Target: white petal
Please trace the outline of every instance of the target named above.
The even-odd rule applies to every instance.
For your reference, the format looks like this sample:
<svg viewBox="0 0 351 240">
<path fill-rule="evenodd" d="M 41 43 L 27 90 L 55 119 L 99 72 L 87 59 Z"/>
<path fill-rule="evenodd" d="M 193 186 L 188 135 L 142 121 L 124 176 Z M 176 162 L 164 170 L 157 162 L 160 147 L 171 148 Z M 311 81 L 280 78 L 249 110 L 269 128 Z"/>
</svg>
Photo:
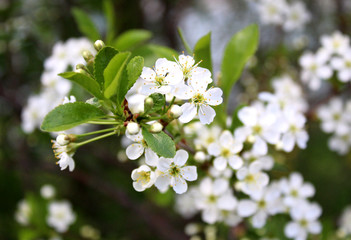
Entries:
<svg viewBox="0 0 351 240">
<path fill-rule="evenodd" d="M 216 114 L 215 110 L 212 107 L 208 106 L 202 105 L 199 107 L 199 111 L 198 115 L 201 123 L 204 124 L 209 124 L 213 121 Z"/>
<path fill-rule="evenodd" d="M 289 222 L 285 227 L 284 231 L 286 236 L 290 238 L 293 238 L 298 235 L 300 231 L 300 227 L 297 223 L 293 222 Z"/>
<path fill-rule="evenodd" d="M 219 88 L 213 88 L 211 89 L 210 89 L 204 93 L 204 98 L 205 96 L 206 102 L 210 105 L 215 106 L 221 104 L 223 100 L 222 97 L 223 91 Z"/>
<path fill-rule="evenodd" d="M 227 166 L 227 159 L 223 157 L 217 157 L 216 159 L 215 157 L 214 164 L 213 162 L 215 168 L 220 171 L 224 170 Z"/>
<path fill-rule="evenodd" d="M 310 233 L 315 234 L 319 234 L 321 232 L 322 228 L 321 224 L 319 223 L 321 222 L 314 221 L 312 222 L 310 222 L 308 226 L 308 229 Z"/>
<path fill-rule="evenodd" d="M 180 116 L 179 121 L 183 123 L 185 123 L 189 122 L 196 116 L 197 112 L 196 108 L 193 104 L 187 103 L 186 103 L 181 106 L 181 107 L 183 114 Z"/>
<path fill-rule="evenodd" d="M 268 150 L 268 147 L 266 142 L 260 137 L 256 137 L 256 140 L 253 146 L 253 150 L 252 150 L 254 154 L 259 155 L 263 155 L 267 154 Z"/>
<path fill-rule="evenodd" d="M 158 176 L 155 182 L 155 186 L 162 192 L 166 190 L 168 187 L 171 181 L 171 179 L 169 175 L 162 175 Z"/>
<path fill-rule="evenodd" d="M 243 161 L 239 156 L 235 155 L 230 157 L 229 156 L 228 162 L 231 167 L 236 170 L 242 167 L 243 165 Z"/>
<path fill-rule="evenodd" d="M 188 152 L 184 150 L 180 149 L 182 150 L 178 150 L 175 155 L 173 160 L 175 164 L 179 166 L 183 166 L 186 162 L 189 156 Z"/>
<path fill-rule="evenodd" d="M 186 166 L 181 169 L 182 177 L 188 181 L 195 181 L 197 178 L 197 171 L 195 166 Z"/>
<path fill-rule="evenodd" d="M 291 152 L 293 150 L 295 142 L 295 139 L 292 133 L 287 133 L 285 134 L 284 134 L 282 139 L 283 147 L 284 151 L 289 152 Z"/>
<path fill-rule="evenodd" d="M 255 108 L 251 107 L 243 107 L 245 108 L 240 109 L 238 113 L 238 117 L 242 123 L 247 126 L 253 126 L 257 124 L 258 114 L 257 116 L 257 111 Z"/>
<path fill-rule="evenodd" d="M 202 217 L 203 221 L 209 224 L 212 224 L 216 222 L 218 217 L 218 212 L 217 208 L 213 207 L 209 207 L 211 208 L 206 208 L 202 213 Z"/>
<path fill-rule="evenodd" d="M 252 219 L 252 223 L 255 228 L 261 228 L 266 224 L 267 214 L 267 213 L 263 211 L 260 211 L 258 212 L 254 215 Z"/>
<path fill-rule="evenodd" d="M 240 200 L 237 208 L 238 214 L 238 215 L 242 217 L 248 217 L 252 215 L 256 212 L 257 208 L 257 204 L 254 202 L 250 200 L 241 200 L 241 202 Z"/>
<path fill-rule="evenodd" d="M 172 159 L 165 158 L 161 157 L 158 162 L 157 169 L 161 171 L 161 172 L 165 172 L 168 171 L 172 162 Z"/>
<path fill-rule="evenodd" d="M 156 153 L 151 150 L 150 148 L 146 148 L 145 151 L 145 163 L 149 165 L 150 166 L 157 166 L 159 159 L 159 158 Z"/>
<path fill-rule="evenodd" d="M 217 143 L 211 143 L 208 147 L 208 149 L 207 150 L 210 155 L 217 156 L 220 154 L 221 150 L 220 145 Z"/>
<path fill-rule="evenodd" d="M 132 143 L 134 144 L 129 145 L 126 150 L 126 154 L 129 159 L 134 160 L 138 158 L 142 155 L 144 151 L 144 147 L 140 144 L 136 143 Z"/>
<path fill-rule="evenodd" d="M 174 191 L 178 194 L 182 194 L 186 192 L 188 187 L 186 181 L 181 177 L 177 177 L 176 179 L 175 177 L 175 182 L 173 186 Z"/>
</svg>

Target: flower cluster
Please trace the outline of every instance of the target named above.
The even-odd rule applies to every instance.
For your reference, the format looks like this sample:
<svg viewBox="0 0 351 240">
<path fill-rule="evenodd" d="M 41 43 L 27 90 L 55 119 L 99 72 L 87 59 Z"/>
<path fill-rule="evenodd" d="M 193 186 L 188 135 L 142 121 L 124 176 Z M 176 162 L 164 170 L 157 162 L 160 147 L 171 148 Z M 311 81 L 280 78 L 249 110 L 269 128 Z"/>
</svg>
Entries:
<svg viewBox="0 0 351 240">
<path fill-rule="evenodd" d="M 334 73 L 336 77 L 340 82 L 345 83 L 351 81 L 351 50 L 350 39 L 348 36 L 344 35 L 339 32 L 335 32 L 330 35 L 325 35 L 321 37 L 320 41 L 322 46 L 315 53 L 309 52 L 304 53 L 301 57 L 299 61 L 302 68 L 301 78 L 303 82 L 307 83 L 311 90 L 318 90 L 321 86 L 322 80 L 327 80 L 331 78 Z"/>
<path fill-rule="evenodd" d="M 222 103 L 222 90 L 219 88 L 208 88 L 208 85 L 213 81 L 211 77 L 211 72 L 207 69 L 198 66 L 199 63 L 196 64 L 194 58 L 190 56 L 180 55 L 178 60 L 170 61 L 164 58 L 158 59 L 153 68 L 144 67 L 140 77 L 134 85 L 129 91 L 126 96 L 130 110 L 134 113 L 139 113 L 144 111 L 144 99 L 148 96 L 154 93 L 159 93 L 167 95 L 168 100 L 174 98 L 181 100 L 189 100 L 181 106 L 182 113 L 179 119 L 183 124 L 189 122 L 197 116 L 202 124 L 208 124 L 212 122 L 216 114 L 212 107 Z"/>
<path fill-rule="evenodd" d="M 305 25 L 309 22 L 311 18 L 310 14 L 306 8 L 305 4 L 301 1 L 297 1 L 289 3 L 285 0 L 259 0 L 254 3 L 257 9 L 261 20 L 263 24 L 269 24 L 273 25 L 282 26 L 284 30 L 288 32 L 304 29 Z"/>
<path fill-rule="evenodd" d="M 70 225 L 71 225 L 75 222 L 76 218 L 75 214 L 72 210 L 71 204 L 67 201 L 60 201 L 54 200 L 55 194 L 55 189 L 50 185 L 44 185 L 40 190 L 42 199 L 46 200 L 47 206 L 47 212 L 46 223 L 51 227 L 58 233 L 62 233 L 67 231 Z M 26 199 L 24 199 L 19 202 L 17 210 L 15 214 L 15 218 L 18 223 L 24 226 L 27 226 L 32 223 L 32 217 L 37 213 L 34 213 L 35 209 L 31 204 L 34 204 Z"/>
<path fill-rule="evenodd" d="M 351 146 L 351 137 L 350 133 L 351 127 L 351 101 L 344 102 L 340 97 L 335 97 L 330 100 L 327 104 L 320 107 L 317 112 L 318 117 L 321 121 L 321 128 L 324 132 L 333 134 L 328 143 L 330 149 L 340 154 L 340 155 L 344 155 L 348 153 Z"/>
<path fill-rule="evenodd" d="M 304 128 L 306 119 L 303 113 L 306 109 L 306 103 L 303 99 L 301 88 L 296 84 L 287 76 L 273 80 L 273 85 L 275 92 L 274 94 L 263 92 L 259 94 L 260 101 L 256 101 L 250 106 L 242 108 L 238 113 L 238 117 L 243 124 L 243 126 L 236 129 L 235 136 L 239 141 L 247 141 L 253 144 L 253 152 L 258 155 L 265 155 L 268 151 L 267 143 L 275 144 L 278 149 L 282 149 L 287 152 L 291 152 L 294 148 L 295 144 L 301 148 L 305 148 L 308 139 L 308 135 Z"/>
<path fill-rule="evenodd" d="M 83 51 L 88 51 L 95 52 L 93 45 L 90 41 L 84 38 L 78 39 L 72 38 L 63 43 L 64 42 L 59 42 L 54 45 L 52 55 L 45 60 L 44 67 L 44 72 L 42 73 L 41 80 L 42 86 L 39 94 L 29 96 L 28 102 L 22 113 L 22 128 L 25 133 L 30 133 L 40 126 L 46 114 L 56 106 L 63 103 L 65 96 L 69 95 L 72 88 L 71 82 L 57 75 L 63 72 L 70 67 L 74 67 L 78 64 L 84 61 L 82 54 Z"/>
</svg>

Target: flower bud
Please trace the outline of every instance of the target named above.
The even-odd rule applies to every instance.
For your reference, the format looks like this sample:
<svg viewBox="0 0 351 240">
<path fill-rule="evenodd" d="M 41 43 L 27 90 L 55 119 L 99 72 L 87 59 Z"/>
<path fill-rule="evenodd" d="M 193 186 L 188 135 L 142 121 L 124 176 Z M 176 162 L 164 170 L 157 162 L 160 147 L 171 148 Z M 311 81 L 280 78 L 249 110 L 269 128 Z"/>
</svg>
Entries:
<svg viewBox="0 0 351 240">
<path fill-rule="evenodd" d="M 105 48 L 105 43 L 101 40 L 97 40 L 96 42 L 95 40 L 94 47 L 97 51 L 100 51 L 104 46 Z"/>
<path fill-rule="evenodd" d="M 153 133 L 158 133 L 162 131 L 163 127 L 163 126 L 162 124 L 158 122 L 154 122 L 151 126 L 150 128 L 150 132 Z"/>
<path fill-rule="evenodd" d="M 82 68 L 78 69 L 77 68 L 76 72 L 79 73 L 86 75 L 88 75 L 88 72 L 84 69 L 80 69 Z"/>
<path fill-rule="evenodd" d="M 154 103 L 153 99 L 151 97 L 147 97 L 146 99 L 145 97 L 144 103 L 144 107 L 145 111 L 147 111 L 151 109 L 153 107 Z"/>
<path fill-rule="evenodd" d="M 140 130 L 139 124 L 138 124 L 134 122 L 129 122 L 127 126 L 127 131 L 130 135 L 134 135 L 138 133 Z"/>
<path fill-rule="evenodd" d="M 195 161 L 199 162 L 200 163 L 204 162 L 206 160 L 206 156 L 204 152 L 202 151 L 198 151 L 194 156 Z"/>
<path fill-rule="evenodd" d="M 178 105 L 172 105 L 170 109 L 169 110 L 169 116 L 173 119 L 175 119 L 179 118 L 182 114 L 183 113 L 181 107 Z"/>
<path fill-rule="evenodd" d="M 85 70 L 86 69 L 85 65 L 80 63 L 81 64 L 77 64 L 76 66 L 76 70 L 82 69 Z"/>
<path fill-rule="evenodd" d="M 87 63 L 94 58 L 94 57 L 90 51 L 86 50 L 85 49 L 82 53 L 83 58 L 84 58 Z"/>
<path fill-rule="evenodd" d="M 56 141 L 59 145 L 64 146 L 69 144 L 70 142 L 70 137 L 68 135 L 64 134 L 59 134 L 56 139 Z"/>
</svg>

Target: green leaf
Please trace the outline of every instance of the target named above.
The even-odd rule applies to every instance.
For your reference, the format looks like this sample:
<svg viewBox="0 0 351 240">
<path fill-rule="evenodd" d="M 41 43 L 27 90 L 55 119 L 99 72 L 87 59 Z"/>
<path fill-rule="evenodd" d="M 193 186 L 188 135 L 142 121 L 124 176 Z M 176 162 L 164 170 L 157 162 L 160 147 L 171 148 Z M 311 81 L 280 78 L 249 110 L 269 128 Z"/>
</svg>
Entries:
<svg viewBox="0 0 351 240">
<path fill-rule="evenodd" d="M 154 93 L 149 96 L 150 97 L 153 99 L 154 104 L 150 111 L 152 112 L 156 112 L 162 109 L 166 102 L 164 95 L 159 93 Z"/>
<path fill-rule="evenodd" d="M 101 39 L 101 37 L 95 25 L 88 15 L 88 14 L 81 10 L 77 8 L 73 8 L 72 11 L 72 13 L 74 17 L 80 31 L 83 34 L 87 37 L 93 42 L 99 39 Z"/>
<path fill-rule="evenodd" d="M 120 51 L 132 50 L 148 40 L 152 37 L 152 33 L 146 30 L 137 29 L 133 29 L 125 32 L 120 35 L 115 41 L 113 45 L 115 47 Z"/>
<path fill-rule="evenodd" d="M 136 81 L 140 76 L 144 65 L 144 61 L 143 57 L 140 56 L 136 56 L 129 62 L 126 69 L 127 69 L 128 79 L 127 91 L 125 93 L 133 86 Z"/>
<path fill-rule="evenodd" d="M 107 25 L 106 41 L 109 45 L 111 43 L 116 34 L 116 29 L 117 31 L 116 24 L 116 19 L 113 2 L 112 0 L 103 0 L 103 9 L 105 17 L 106 17 Z"/>
<path fill-rule="evenodd" d="M 193 52 L 190 47 L 184 36 L 183 32 L 181 28 L 178 28 L 178 33 L 181 40 L 188 54 L 191 55 L 193 54 Z"/>
<path fill-rule="evenodd" d="M 144 65 L 149 66 L 150 66 L 154 65 L 156 60 L 159 58 L 165 58 L 169 60 L 174 61 L 174 57 L 178 57 L 178 52 L 170 48 L 153 44 L 146 44 L 137 48 L 133 51 L 133 56 L 140 56 L 144 57 Z"/>
<path fill-rule="evenodd" d="M 158 45 L 153 44 L 149 44 L 148 46 L 149 48 L 157 58 L 166 58 L 166 59 L 174 61 L 174 57 L 177 57 L 179 55 L 178 52 L 170 48 Z"/>
<path fill-rule="evenodd" d="M 238 113 L 242 108 L 246 106 L 246 105 L 242 104 L 244 105 L 239 105 L 235 110 L 233 113 L 232 118 L 232 122 L 230 128 L 228 129 L 232 132 L 237 128 L 243 125 L 243 124 L 238 117 Z"/>
<path fill-rule="evenodd" d="M 53 132 L 66 130 L 87 122 L 93 120 L 103 117 L 105 114 L 102 110 L 92 105 L 86 103 L 78 102 L 70 103 L 60 105 L 47 114 L 42 123 L 41 128 L 44 131 Z"/>
<path fill-rule="evenodd" d="M 103 99 L 104 97 L 101 92 L 99 84 L 92 78 L 84 74 L 76 72 L 65 72 L 58 75 L 62 77 L 78 84 L 94 96 L 100 99 Z"/>
<path fill-rule="evenodd" d="M 130 52 L 120 52 L 113 57 L 107 66 L 103 73 L 105 81 L 105 89 L 104 94 L 106 98 L 110 98 L 119 92 L 120 92 L 119 88 L 121 87 L 122 76 L 128 59 L 131 54 Z"/>
<path fill-rule="evenodd" d="M 142 134 L 148 146 L 149 147 L 157 154 L 166 158 L 172 158 L 175 156 L 176 150 L 174 141 L 169 137 L 166 133 L 162 132 L 155 134 L 150 133 L 146 128 L 142 128 Z"/>
<path fill-rule="evenodd" d="M 223 58 L 222 63 L 221 70 L 222 76 L 219 84 L 223 91 L 225 96 L 228 98 L 229 95 L 233 86 L 240 76 L 243 69 L 246 63 L 255 52 L 258 46 L 259 40 L 259 31 L 257 25 L 249 25 L 249 26 L 235 34 L 230 40 L 226 47 Z"/>
<path fill-rule="evenodd" d="M 105 47 L 101 49 L 97 54 L 94 61 L 94 75 L 96 80 L 103 89 L 104 87 L 104 76 L 103 74 L 105 69 L 111 60 L 118 52 L 117 50 L 111 47 Z"/>
<path fill-rule="evenodd" d="M 201 67 L 203 67 L 209 69 L 212 73 L 212 68 L 211 49 L 211 32 L 210 32 L 204 36 L 200 39 L 199 39 L 194 48 L 195 59 L 197 63 L 198 62 L 202 60 L 202 62 L 198 65 Z"/>
</svg>

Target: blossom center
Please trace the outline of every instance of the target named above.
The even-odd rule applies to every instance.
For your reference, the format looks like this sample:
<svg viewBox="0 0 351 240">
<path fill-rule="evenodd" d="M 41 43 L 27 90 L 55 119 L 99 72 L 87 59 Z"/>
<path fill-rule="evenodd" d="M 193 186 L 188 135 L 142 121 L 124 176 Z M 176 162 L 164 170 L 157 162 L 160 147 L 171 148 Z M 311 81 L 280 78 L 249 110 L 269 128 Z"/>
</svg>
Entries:
<svg viewBox="0 0 351 240">
<path fill-rule="evenodd" d="M 290 194 L 294 197 L 298 197 L 298 191 L 295 189 L 293 189 Z"/>
<path fill-rule="evenodd" d="M 229 157 L 231 154 L 230 150 L 227 148 L 223 148 L 221 152 L 221 155 L 224 157 Z"/>
<path fill-rule="evenodd" d="M 150 172 L 146 172 L 144 171 L 139 173 L 139 177 L 137 178 L 137 182 L 142 182 L 144 184 L 148 183 L 150 180 Z"/>
<path fill-rule="evenodd" d="M 175 177 L 179 175 L 180 173 L 180 169 L 176 164 L 175 166 L 173 162 L 169 170 L 169 173 L 170 175 Z"/>
<path fill-rule="evenodd" d="M 205 103 L 205 97 L 202 95 L 204 94 L 198 93 L 194 95 L 191 101 L 192 101 L 192 103 L 196 105 L 200 105 Z"/>
<path fill-rule="evenodd" d="M 265 208 L 266 204 L 267 203 L 263 200 L 259 200 L 261 201 L 257 201 L 259 202 L 257 203 L 259 208 Z"/>
<path fill-rule="evenodd" d="M 301 219 L 299 222 L 302 227 L 307 227 L 308 223 L 309 222 L 305 219 Z"/>
<path fill-rule="evenodd" d="M 162 76 L 156 76 L 155 79 L 156 82 L 155 82 L 158 87 L 160 87 L 164 85 L 164 78 L 166 77 Z"/>
<path fill-rule="evenodd" d="M 253 127 L 253 133 L 258 135 L 259 134 L 263 133 L 262 132 L 262 127 L 258 125 L 257 125 Z"/>
</svg>

